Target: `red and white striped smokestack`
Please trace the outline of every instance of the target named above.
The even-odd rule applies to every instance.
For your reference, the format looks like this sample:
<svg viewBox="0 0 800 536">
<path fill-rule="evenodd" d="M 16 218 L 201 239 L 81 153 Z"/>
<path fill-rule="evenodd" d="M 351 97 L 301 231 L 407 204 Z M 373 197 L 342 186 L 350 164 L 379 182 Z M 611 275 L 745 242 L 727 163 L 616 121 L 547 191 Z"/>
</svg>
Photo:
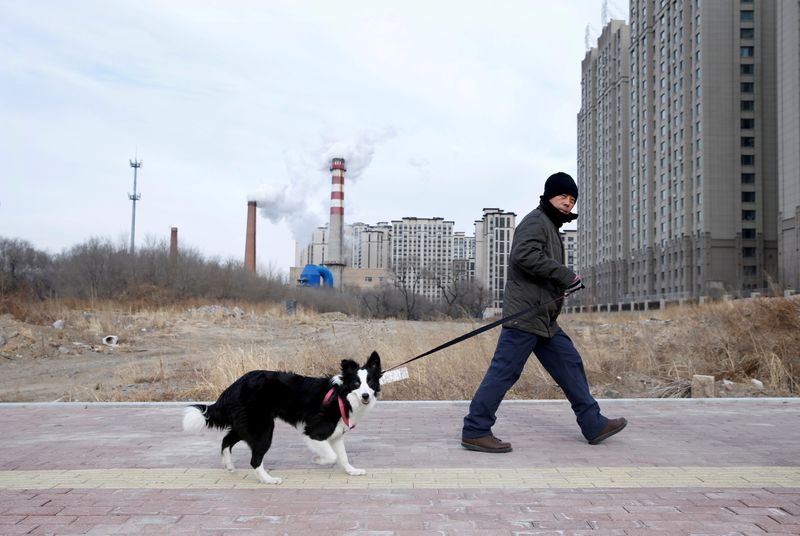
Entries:
<svg viewBox="0 0 800 536">
<path fill-rule="evenodd" d="M 256 268 L 256 215 L 257 201 L 248 201 L 247 206 L 247 219 L 246 234 L 245 257 L 244 262 L 246 270 L 255 274 Z"/>
<path fill-rule="evenodd" d="M 342 277 L 344 265 L 343 246 L 344 182 L 344 177 L 346 170 L 344 158 L 333 158 L 331 162 L 332 183 L 330 213 L 328 252 L 326 263 L 333 275 L 335 288 L 342 289 Z"/>
</svg>

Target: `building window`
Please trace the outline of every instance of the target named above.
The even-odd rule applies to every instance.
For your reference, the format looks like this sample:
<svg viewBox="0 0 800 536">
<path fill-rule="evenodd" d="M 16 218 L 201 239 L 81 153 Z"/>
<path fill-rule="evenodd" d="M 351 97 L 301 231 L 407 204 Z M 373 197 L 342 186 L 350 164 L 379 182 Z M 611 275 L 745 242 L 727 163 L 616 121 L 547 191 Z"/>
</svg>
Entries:
<svg viewBox="0 0 800 536">
<path fill-rule="evenodd" d="M 752 28 L 740 28 L 740 38 L 743 39 L 753 39 L 754 37 L 754 29 Z"/>
<path fill-rule="evenodd" d="M 754 83 L 752 82 L 741 82 L 740 85 L 740 89 L 741 93 L 753 93 L 754 89 Z"/>
<path fill-rule="evenodd" d="M 755 182 L 755 174 L 753 173 L 742 173 L 741 176 L 741 182 L 744 184 L 754 184 Z"/>
<path fill-rule="evenodd" d="M 748 129 L 753 129 L 755 124 L 755 120 L 752 118 L 744 118 L 740 119 L 740 125 L 741 129 L 750 130 Z"/>
<path fill-rule="evenodd" d="M 754 19 L 754 11 L 750 10 L 741 10 L 740 13 L 740 21 L 745 22 L 752 22 Z"/>
<path fill-rule="evenodd" d="M 754 73 L 754 65 L 752 64 L 741 64 L 740 67 L 740 74 L 749 75 L 753 75 Z"/>
<path fill-rule="evenodd" d="M 746 228 L 742 230 L 742 238 L 747 240 L 756 239 L 756 229 Z"/>
<path fill-rule="evenodd" d="M 741 147 L 746 147 L 751 148 L 755 146 L 755 138 L 753 137 L 741 137 Z"/>
<path fill-rule="evenodd" d="M 742 101 L 741 102 L 741 110 L 744 111 L 754 111 L 754 101 L 750 100 L 744 100 Z"/>
<path fill-rule="evenodd" d="M 756 192 L 747 191 L 743 191 L 742 193 L 741 191 L 741 198 L 742 202 L 748 203 L 752 203 L 756 201 Z"/>
<path fill-rule="evenodd" d="M 755 221 L 756 217 L 756 212 L 753 210 L 742 210 L 742 220 L 747 221 Z"/>
<path fill-rule="evenodd" d="M 754 165 L 755 161 L 755 156 L 753 155 L 741 155 L 741 165 L 750 166 Z"/>
<path fill-rule="evenodd" d="M 741 46 L 740 49 L 740 57 L 753 57 L 754 55 L 754 47 L 752 46 Z"/>
<path fill-rule="evenodd" d="M 742 256 L 746 258 L 752 258 L 756 256 L 756 248 L 752 247 L 746 247 L 742 248 Z"/>
<path fill-rule="evenodd" d="M 753 276 L 757 275 L 757 267 L 755 266 L 743 266 L 743 272 L 745 276 Z"/>
</svg>

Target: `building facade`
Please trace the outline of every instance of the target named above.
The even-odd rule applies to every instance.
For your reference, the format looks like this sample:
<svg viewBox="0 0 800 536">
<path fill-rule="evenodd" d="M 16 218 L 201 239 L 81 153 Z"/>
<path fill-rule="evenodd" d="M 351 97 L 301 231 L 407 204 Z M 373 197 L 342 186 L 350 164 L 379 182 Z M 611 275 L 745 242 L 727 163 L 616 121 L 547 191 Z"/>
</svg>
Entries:
<svg viewBox="0 0 800 536">
<path fill-rule="evenodd" d="M 590 302 L 608 302 L 628 293 L 628 278 L 631 210 L 629 182 L 630 125 L 629 112 L 630 80 L 629 51 L 630 45 L 629 28 L 623 21 L 612 20 L 603 30 L 596 47 L 588 51 L 582 63 L 582 94 L 581 109 L 578 116 L 578 145 L 577 180 L 579 191 L 577 211 L 580 216 L 577 241 L 585 245 L 580 251 L 579 265 L 588 268 L 581 273 L 587 285 Z"/>
<path fill-rule="evenodd" d="M 776 1 L 631 0 L 628 34 L 628 103 L 625 107 L 623 91 L 613 95 L 611 88 L 624 86 L 625 57 L 622 47 L 626 25 L 612 20 L 583 62 L 583 87 L 581 111 L 578 117 L 579 234 L 579 269 L 587 281 L 593 303 L 681 299 L 728 294 L 740 295 L 768 287 L 778 279 L 778 216 Z M 628 149 L 622 144 L 627 132 Z"/>
<path fill-rule="evenodd" d="M 768 286 L 768 279 L 777 276 L 777 241 L 775 221 L 777 195 L 775 101 L 775 13 L 773 0 L 716 2 L 636 0 L 631 3 L 631 114 L 632 134 L 630 170 L 632 218 L 630 287 L 633 298 L 684 298 L 746 292 Z"/>
<path fill-rule="evenodd" d="M 488 315 L 502 310 L 504 288 L 506 280 L 509 256 L 514 233 L 516 214 L 496 208 L 484 208 L 482 220 L 475 220 L 475 280 L 489 295 Z"/>
<path fill-rule="evenodd" d="M 391 243 L 391 263 L 395 279 L 395 286 L 406 292 L 411 292 L 424 296 L 433 301 L 441 300 L 443 286 L 448 286 L 453 281 L 453 221 L 447 221 L 442 218 L 427 218 L 405 217 L 400 220 L 392 220 Z"/>
<path fill-rule="evenodd" d="M 779 185 L 778 205 L 779 281 L 785 287 L 796 291 L 800 290 L 800 0 L 785 0 L 777 2 L 778 111 L 778 179 Z"/>
<path fill-rule="evenodd" d="M 312 264 L 321 265 L 325 264 L 328 247 L 328 229 L 326 225 L 315 229 L 312 233 L 310 242 L 303 244 L 295 241 L 295 267 L 301 268 L 307 264 Z"/>
<path fill-rule="evenodd" d="M 348 252 L 347 260 L 350 267 L 357 269 L 389 269 L 391 259 L 391 226 L 386 222 L 380 222 L 374 226 L 363 223 L 355 223 L 346 227 L 345 242 Z"/>
<path fill-rule="evenodd" d="M 466 236 L 464 232 L 455 232 L 453 238 L 453 275 L 456 280 L 471 281 L 475 279 L 475 236 Z"/>
<path fill-rule="evenodd" d="M 577 247 L 578 234 L 577 230 L 567 229 L 560 231 L 560 235 L 564 249 L 564 264 L 571 270 L 583 278 L 579 271 L 577 262 L 578 256 L 578 245 Z"/>
</svg>

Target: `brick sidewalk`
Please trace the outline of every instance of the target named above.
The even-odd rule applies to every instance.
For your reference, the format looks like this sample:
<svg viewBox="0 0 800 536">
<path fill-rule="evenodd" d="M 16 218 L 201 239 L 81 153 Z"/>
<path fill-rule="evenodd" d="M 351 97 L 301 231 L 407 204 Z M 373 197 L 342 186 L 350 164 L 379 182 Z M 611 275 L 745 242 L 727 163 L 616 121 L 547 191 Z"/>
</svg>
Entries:
<svg viewBox="0 0 800 536">
<path fill-rule="evenodd" d="M 629 428 L 599 446 L 590 446 L 582 439 L 566 401 L 504 402 L 494 433 L 514 443 L 514 452 L 500 456 L 465 451 L 457 444 L 466 402 L 383 402 L 347 437 L 350 462 L 369 471 L 365 477 L 350 477 L 334 469 L 313 465 L 298 433 L 281 423 L 266 461 L 272 473 L 285 479 L 281 486 L 264 486 L 254 481 L 248 464 L 249 451 L 243 444 L 234 448 L 235 475 L 222 470 L 218 453 L 221 431 L 192 437 L 179 431 L 183 404 L 95 405 L 76 404 L 0 405 L 0 424 L 5 435 L 0 457 L 0 534 L 313 534 L 405 535 L 422 534 L 590 534 L 601 535 L 644 534 L 800 534 L 800 399 L 710 399 L 702 400 L 605 400 L 600 403 L 607 415 L 628 417 Z"/>
</svg>

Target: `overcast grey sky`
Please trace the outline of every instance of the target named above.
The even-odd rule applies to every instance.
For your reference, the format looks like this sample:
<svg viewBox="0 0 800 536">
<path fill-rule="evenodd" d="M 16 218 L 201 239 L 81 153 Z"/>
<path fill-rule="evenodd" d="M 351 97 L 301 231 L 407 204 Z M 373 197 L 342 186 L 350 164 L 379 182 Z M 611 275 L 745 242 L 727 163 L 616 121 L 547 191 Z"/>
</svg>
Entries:
<svg viewBox="0 0 800 536">
<path fill-rule="evenodd" d="M 128 244 L 130 232 L 133 174 L 128 162 L 137 155 L 144 162 L 139 174 L 136 237 L 140 246 L 146 238 L 169 241 L 170 226 L 178 227 L 180 246 L 195 248 L 208 257 L 243 259 L 247 199 L 262 201 L 257 233 L 258 267 L 286 272 L 293 263 L 295 236 L 327 221 L 330 184 L 325 158 L 337 152 L 348 158 L 344 221 L 374 223 L 408 216 L 445 218 L 470 235 L 483 207 L 496 207 L 523 215 L 536 206 L 545 178 L 554 171 L 576 172 L 576 118 L 580 105 L 580 63 L 585 54 L 584 29 L 591 23 L 593 45 L 601 25 L 601 0 L 377 1 L 0 0 L 0 237 L 28 239 L 35 247 L 55 253 L 97 236 Z M 627 18 L 627 1 L 609 2 L 611 16 Z"/>
</svg>

